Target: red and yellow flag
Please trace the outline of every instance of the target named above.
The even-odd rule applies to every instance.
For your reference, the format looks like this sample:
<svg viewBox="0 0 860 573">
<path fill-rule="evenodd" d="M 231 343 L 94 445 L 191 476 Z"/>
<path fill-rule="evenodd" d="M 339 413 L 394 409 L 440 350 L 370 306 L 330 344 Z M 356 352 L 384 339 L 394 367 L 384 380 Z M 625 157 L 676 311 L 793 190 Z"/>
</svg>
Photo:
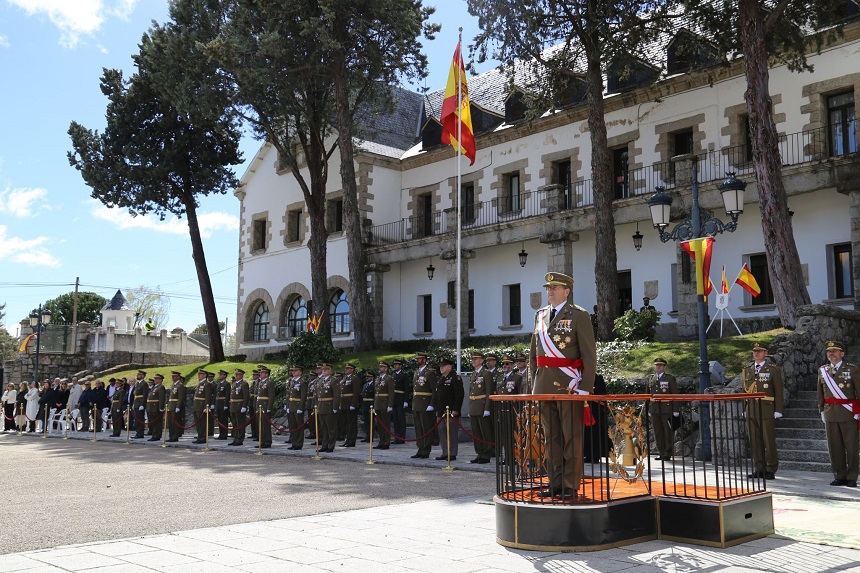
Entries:
<svg viewBox="0 0 860 573">
<path fill-rule="evenodd" d="M 456 150 L 470 159 L 470 165 L 474 164 L 476 156 L 476 145 L 473 133 L 467 83 L 464 65 L 461 53 L 461 44 L 458 42 L 454 55 L 441 112 L 442 133 L 441 144 L 449 144 Z"/>
<path fill-rule="evenodd" d="M 313 313 L 312 317 L 309 317 L 307 321 L 307 331 L 313 333 L 317 333 L 321 323 L 321 321 L 325 311 L 324 311 L 317 317 L 317 313 Z"/>
<path fill-rule="evenodd" d="M 730 287 L 726 276 L 725 269 L 725 265 L 722 266 L 721 286 L 720 293 L 725 294 L 729 292 Z"/>
<path fill-rule="evenodd" d="M 708 295 L 713 288 L 709 275 L 711 261 L 712 249 L 714 240 L 711 236 L 706 238 L 696 239 L 680 243 L 681 248 L 691 256 L 695 262 L 696 266 L 697 294 L 704 295 L 706 302 Z"/>
<path fill-rule="evenodd" d="M 35 332 L 25 337 L 21 342 L 17 350 L 19 353 L 28 351 L 28 346 L 31 340 L 33 340 L 36 336 Z"/>
<path fill-rule="evenodd" d="M 750 293 L 753 297 L 757 297 L 761 293 L 761 289 L 752 273 L 750 271 L 747 264 L 744 264 L 735 282 Z"/>
</svg>

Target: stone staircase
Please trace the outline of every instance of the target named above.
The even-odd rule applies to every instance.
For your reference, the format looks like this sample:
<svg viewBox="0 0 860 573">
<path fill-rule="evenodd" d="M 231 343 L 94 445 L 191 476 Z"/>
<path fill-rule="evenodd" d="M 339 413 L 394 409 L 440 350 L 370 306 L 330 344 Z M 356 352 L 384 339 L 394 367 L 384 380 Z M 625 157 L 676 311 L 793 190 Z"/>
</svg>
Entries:
<svg viewBox="0 0 860 573">
<path fill-rule="evenodd" d="M 827 447 L 825 430 L 818 411 L 816 394 L 815 390 L 801 390 L 791 401 L 791 405 L 785 409 L 783 418 L 776 421 L 776 438 L 780 469 L 830 473 L 831 469 Z"/>
</svg>

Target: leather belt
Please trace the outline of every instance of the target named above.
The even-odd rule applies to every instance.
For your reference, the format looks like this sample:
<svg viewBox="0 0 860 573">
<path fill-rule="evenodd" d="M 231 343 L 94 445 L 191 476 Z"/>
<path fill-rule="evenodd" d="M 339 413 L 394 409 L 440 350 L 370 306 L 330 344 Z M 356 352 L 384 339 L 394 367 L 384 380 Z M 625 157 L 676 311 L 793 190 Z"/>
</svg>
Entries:
<svg viewBox="0 0 860 573">
<path fill-rule="evenodd" d="M 289 398 L 289 401 L 292 402 L 301 402 L 301 398 Z"/>
<path fill-rule="evenodd" d="M 386 393 L 387 394 L 376 394 L 377 397 L 387 397 L 390 395 Z"/>
<path fill-rule="evenodd" d="M 231 403 L 235 403 L 244 402 L 244 400 L 242 399 L 231 399 L 230 401 Z"/>
<path fill-rule="evenodd" d="M 402 394 L 406 392 L 403 390 L 395 390 L 394 392 L 397 394 Z"/>
<path fill-rule="evenodd" d="M 341 394 L 342 399 L 344 397 L 353 397 L 353 394 Z"/>
<path fill-rule="evenodd" d="M 206 399 L 205 395 L 204 397 L 196 397 L 193 399 L 198 400 L 206 400 Z"/>
<path fill-rule="evenodd" d="M 471 400 L 483 399 L 486 398 L 486 393 L 485 395 L 471 396 L 470 397 Z"/>
<path fill-rule="evenodd" d="M 319 398 L 318 400 L 322 402 L 323 401 L 333 401 L 333 398 L 329 397 L 330 398 Z"/>
<path fill-rule="evenodd" d="M 414 392 L 413 396 L 432 396 L 433 394 L 429 392 Z"/>
</svg>

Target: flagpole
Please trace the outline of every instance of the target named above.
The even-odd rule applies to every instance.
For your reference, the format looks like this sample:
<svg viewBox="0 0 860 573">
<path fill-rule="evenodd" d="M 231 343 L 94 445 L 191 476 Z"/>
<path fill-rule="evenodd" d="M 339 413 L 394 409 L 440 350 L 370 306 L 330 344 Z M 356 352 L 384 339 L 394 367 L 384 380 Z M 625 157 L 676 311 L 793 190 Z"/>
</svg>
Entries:
<svg viewBox="0 0 860 573">
<path fill-rule="evenodd" d="M 462 68 L 458 61 L 456 65 L 458 78 L 457 86 L 458 100 L 458 129 L 457 140 L 458 144 L 457 161 L 457 196 L 456 261 L 456 311 L 457 315 L 456 328 L 456 363 L 458 376 L 462 371 L 461 364 L 462 360 L 461 351 L 462 315 L 463 311 L 461 291 L 462 282 L 461 271 L 462 210 L 461 195 L 462 190 L 461 179 L 461 159 L 463 151 L 462 138 Z M 459 28 L 458 51 L 459 55 L 462 60 L 462 27 Z"/>
</svg>

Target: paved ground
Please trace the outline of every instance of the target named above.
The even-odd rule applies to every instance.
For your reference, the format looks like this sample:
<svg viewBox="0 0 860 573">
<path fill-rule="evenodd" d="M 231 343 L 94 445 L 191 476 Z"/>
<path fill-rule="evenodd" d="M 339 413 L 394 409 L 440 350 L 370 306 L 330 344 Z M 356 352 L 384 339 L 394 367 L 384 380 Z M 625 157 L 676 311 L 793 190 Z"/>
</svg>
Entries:
<svg viewBox="0 0 860 573">
<path fill-rule="evenodd" d="M 342 449 L 321 460 L 309 459 L 313 452 L 289 452 L 278 446 L 257 457 L 250 448 L 224 448 L 206 453 L 184 442 L 165 449 L 147 442 L 130 444 L 7 435 L 0 435 L 0 475 L 5 523 L 23 525 L 0 529 L 0 572 L 84 571 L 93 572 L 158 571 L 266 571 L 369 571 L 383 569 L 387 571 L 548 571 L 564 573 L 586 571 L 860 571 L 860 529 L 857 525 L 860 496 L 856 489 L 828 487 L 829 475 L 785 471 L 767 485 L 773 492 L 777 535 L 725 550 L 656 541 L 595 553 L 568 554 L 511 550 L 495 543 L 495 514 L 490 498 L 495 486 L 492 466 L 469 465 L 471 450 L 463 447 L 456 472 L 443 471 L 444 462 L 410 459 L 414 446 L 397 446 L 373 456 L 384 463 L 366 466 L 369 450 Z"/>
</svg>

